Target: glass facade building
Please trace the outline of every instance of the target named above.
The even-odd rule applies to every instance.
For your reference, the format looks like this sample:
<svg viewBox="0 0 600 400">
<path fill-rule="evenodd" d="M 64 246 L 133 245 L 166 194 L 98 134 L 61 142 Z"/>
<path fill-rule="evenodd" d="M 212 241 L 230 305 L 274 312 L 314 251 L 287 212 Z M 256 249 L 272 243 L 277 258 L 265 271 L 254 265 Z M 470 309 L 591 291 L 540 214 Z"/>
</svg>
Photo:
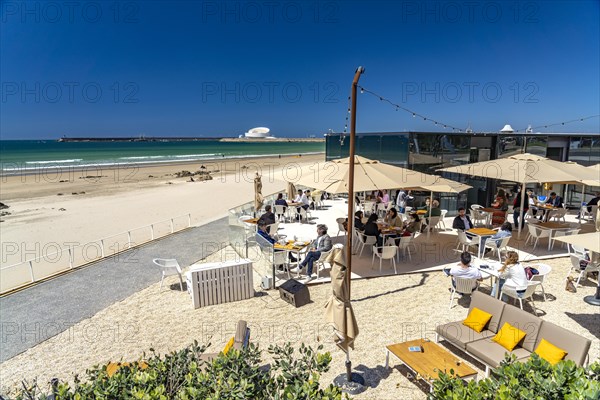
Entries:
<svg viewBox="0 0 600 400">
<path fill-rule="evenodd" d="M 428 132 L 375 132 L 375 133 L 356 133 L 356 154 L 387 163 L 431 174 L 440 174 L 437 170 L 441 168 L 507 157 L 525 152 L 560 161 L 574 161 L 585 166 L 600 164 L 600 133 L 547 133 L 525 134 Z M 469 184 L 474 188 L 460 194 L 438 194 L 433 196 L 440 198 L 442 208 L 450 210 L 448 216 L 460 206 L 468 206 L 472 204 L 486 205 L 491 203 L 498 187 L 512 190 L 515 186 L 514 182 L 498 182 L 494 180 L 482 178 L 470 178 L 465 175 L 442 173 L 444 177 Z M 347 135 L 335 134 L 327 134 L 326 139 L 326 160 L 347 157 L 349 152 L 349 139 Z M 586 194 L 581 194 L 581 186 L 554 185 L 553 191 L 561 192 L 566 202 L 574 206 L 592 197 L 593 188 L 586 188 Z M 422 194 L 415 199 L 417 203 L 423 200 L 427 194 Z M 532 185 L 534 191 L 539 188 Z"/>
</svg>

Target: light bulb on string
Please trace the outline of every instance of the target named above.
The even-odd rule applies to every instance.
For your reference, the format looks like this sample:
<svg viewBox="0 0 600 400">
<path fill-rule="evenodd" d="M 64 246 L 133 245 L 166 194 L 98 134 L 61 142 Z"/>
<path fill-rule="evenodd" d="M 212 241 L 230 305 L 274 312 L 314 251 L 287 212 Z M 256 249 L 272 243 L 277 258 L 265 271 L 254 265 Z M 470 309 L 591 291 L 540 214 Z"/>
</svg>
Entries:
<svg viewBox="0 0 600 400">
<path fill-rule="evenodd" d="M 416 116 L 416 114 L 414 113 L 412 113 L 412 117 L 415 118 Z"/>
</svg>

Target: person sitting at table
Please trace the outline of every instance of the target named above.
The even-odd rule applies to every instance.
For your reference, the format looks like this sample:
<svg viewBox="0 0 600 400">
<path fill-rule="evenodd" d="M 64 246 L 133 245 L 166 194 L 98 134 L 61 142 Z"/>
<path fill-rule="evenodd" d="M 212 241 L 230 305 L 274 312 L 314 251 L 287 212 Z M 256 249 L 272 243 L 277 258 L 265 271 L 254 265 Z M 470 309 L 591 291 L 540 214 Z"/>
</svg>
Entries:
<svg viewBox="0 0 600 400">
<path fill-rule="evenodd" d="M 275 245 L 276 241 L 274 237 L 270 235 L 267 231 L 267 224 L 263 221 L 259 220 L 257 223 L 258 229 L 256 235 L 261 237 L 272 245 Z M 288 257 L 291 262 L 295 262 L 298 260 L 290 253 L 288 253 Z M 286 251 L 282 249 L 274 249 L 275 252 Z M 283 270 L 283 265 L 279 265 L 278 268 Z"/>
<path fill-rule="evenodd" d="M 263 221 L 268 225 L 275 224 L 276 220 L 275 214 L 271 211 L 272 209 L 270 205 L 266 205 L 265 208 L 265 213 L 261 215 L 257 222 L 259 222 Z"/>
<path fill-rule="evenodd" d="M 447 268 L 443 270 L 446 275 L 452 277 L 452 284 L 455 289 L 456 287 L 455 278 L 459 278 L 474 279 L 475 281 L 472 288 L 474 291 L 478 286 L 478 282 L 483 279 L 482 275 L 479 269 L 470 265 L 472 258 L 470 252 L 462 252 L 460 258 L 460 262 L 450 268 Z"/>
<path fill-rule="evenodd" d="M 519 262 L 518 253 L 514 251 L 508 251 L 506 260 L 498 271 L 499 275 L 498 290 L 500 291 L 505 284 L 516 289 L 517 296 L 522 298 L 528 286 L 528 281 L 524 267 Z M 491 293 L 492 298 L 496 296 L 496 285 L 494 286 Z M 505 296 L 503 295 L 502 301 L 507 301 Z"/>
<path fill-rule="evenodd" d="M 492 212 L 492 225 L 497 226 L 501 225 L 505 222 L 506 216 L 506 212 L 508 209 L 508 202 L 506 194 L 503 189 L 499 189 L 495 199 L 495 202 L 490 205 L 499 211 Z"/>
<path fill-rule="evenodd" d="M 425 201 L 425 204 L 426 205 L 417 207 L 417 210 L 428 210 L 430 205 L 430 199 L 428 196 Z"/>
<path fill-rule="evenodd" d="M 466 216 L 466 211 L 464 207 L 459 207 L 458 210 L 458 215 L 454 218 L 452 228 L 455 229 L 459 230 L 466 231 L 473 228 L 474 226 L 469 216 L 467 214 Z"/>
<path fill-rule="evenodd" d="M 430 225 L 429 217 L 440 217 L 441 215 L 441 210 L 439 207 L 439 201 L 435 198 L 432 203 L 432 207 L 422 216 L 425 218 L 426 224 Z M 426 226 L 427 225 L 422 225 L 422 231 L 424 231 Z"/>
<path fill-rule="evenodd" d="M 309 201 L 306 195 L 302 190 L 298 190 L 298 193 L 294 200 L 295 203 L 300 203 L 301 205 L 296 208 L 298 214 L 300 213 L 300 208 L 302 208 L 306 211 L 309 207 Z M 296 218 L 298 221 L 301 217 L 297 214 Z"/>
<path fill-rule="evenodd" d="M 377 224 L 377 220 L 378 218 L 377 214 L 373 213 L 369 217 L 366 224 L 364 226 L 364 235 L 369 236 L 375 236 L 376 238 L 377 247 L 382 247 L 382 239 L 381 232 Z"/>
<path fill-rule="evenodd" d="M 592 212 L 592 206 L 598 206 L 598 204 L 600 200 L 600 192 L 597 192 L 594 198 L 590 200 L 587 204 L 587 208 L 588 212 Z"/>
<path fill-rule="evenodd" d="M 546 201 L 545 204 L 551 207 L 560 208 L 563 206 L 563 201 L 561 197 L 557 196 L 556 192 L 552 192 Z M 542 209 L 542 212 L 540 216 L 540 220 L 547 220 L 549 216 L 549 214 L 548 214 L 551 210 Z"/>
<path fill-rule="evenodd" d="M 409 214 L 409 220 L 408 222 L 401 233 L 401 236 L 410 236 L 416 232 L 420 231 L 421 225 L 421 221 L 418 214 L 416 212 L 412 212 L 414 213 Z"/>
<path fill-rule="evenodd" d="M 362 221 L 363 216 L 363 212 L 361 211 L 356 211 L 354 221 L 354 227 L 360 231 L 364 231 L 365 224 Z"/>
<path fill-rule="evenodd" d="M 497 233 L 489 237 L 481 237 L 481 245 L 485 247 L 485 242 L 488 240 L 495 240 L 496 246 L 500 246 L 502 239 L 508 237 L 512 237 L 512 227 L 511 222 L 505 221 L 501 226 Z M 485 250 L 486 254 L 493 249 L 489 248 Z"/>
<path fill-rule="evenodd" d="M 386 214 L 384 218 L 384 222 L 388 224 L 391 227 L 402 227 L 403 223 L 402 219 L 398 214 L 398 213 L 395 208 L 391 208 Z"/>
<path fill-rule="evenodd" d="M 533 191 L 528 189 L 527 194 L 529 206 L 529 207 L 532 211 L 532 214 L 535 216 L 537 212 L 537 209 L 535 208 L 536 202 L 536 196 L 535 196 Z"/>
<path fill-rule="evenodd" d="M 285 212 L 288 206 L 287 202 L 284 198 L 283 200 L 283 193 L 279 193 L 277 198 L 275 201 L 275 205 L 280 205 L 284 206 L 284 207 L 283 211 Z"/>
<path fill-rule="evenodd" d="M 384 195 L 382 191 L 380 190 L 378 190 L 375 198 L 375 202 L 378 203 L 382 203 L 383 201 L 383 197 Z"/>
<path fill-rule="evenodd" d="M 308 265 L 307 272 L 307 280 L 309 281 L 316 278 L 312 276 L 313 266 L 314 262 L 320 258 L 322 252 L 326 252 L 331 250 L 333 246 L 330 236 L 327 233 L 327 226 L 323 224 L 319 224 L 317 227 L 317 238 L 311 243 L 311 247 L 303 261 L 298 266 L 290 271 L 294 272 L 298 272 Z"/>
</svg>

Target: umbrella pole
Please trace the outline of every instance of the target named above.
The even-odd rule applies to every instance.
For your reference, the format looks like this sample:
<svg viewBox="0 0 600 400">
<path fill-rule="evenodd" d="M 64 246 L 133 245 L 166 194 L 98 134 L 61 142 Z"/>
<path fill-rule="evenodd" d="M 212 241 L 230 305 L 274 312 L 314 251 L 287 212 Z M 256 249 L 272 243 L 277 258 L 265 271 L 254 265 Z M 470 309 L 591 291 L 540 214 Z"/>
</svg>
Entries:
<svg viewBox="0 0 600 400">
<path fill-rule="evenodd" d="M 430 203 L 428 213 L 429 213 L 429 217 L 431 217 L 431 211 L 433 204 L 433 191 L 431 191 L 430 194 Z M 427 237 L 429 240 L 430 232 L 432 228 L 428 222 L 427 229 Z M 431 218 L 428 219 L 431 221 Z"/>
<path fill-rule="evenodd" d="M 581 212 L 583 208 L 583 204 L 585 197 L 585 189 L 586 185 L 584 184 L 583 183 L 582 190 L 582 197 L 579 214 L 579 218 L 578 221 L 579 225 L 581 225 L 581 221 L 582 217 Z"/>
</svg>

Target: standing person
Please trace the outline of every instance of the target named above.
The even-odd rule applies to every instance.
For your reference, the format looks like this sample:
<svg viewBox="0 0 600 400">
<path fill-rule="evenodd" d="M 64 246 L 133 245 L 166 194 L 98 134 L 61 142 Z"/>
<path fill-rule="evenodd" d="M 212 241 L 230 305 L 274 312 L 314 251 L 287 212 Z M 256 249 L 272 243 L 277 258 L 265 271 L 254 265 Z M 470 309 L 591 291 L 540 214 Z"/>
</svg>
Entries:
<svg viewBox="0 0 600 400">
<path fill-rule="evenodd" d="M 514 251 L 509 251 L 507 254 L 507 258 L 503 265 L 499 270 L 500 276 L 498 286 L 499 292 L 505 284 L 515 288 L 517 294 L 521 299 L 527 288 L 528 284 L 526 273 L 524 267 L 519 263 L 518 254 Z M 491 294 L 492 298 L 496 296 L 496 286 L 493 287 Z M 505 301 L 506 296 L 503 296 L 502 300 Z"/>
<path fill-rule="evenodd" d="M 404 189 L 400 189 L 397 197 L 396 204 L 399 209 L 399 212 L 404 215 L 408 200 L 412 199 L 411 192 L 409 189 L 408 194 Z"/>
<path fill-rule="evenodd" d="M 298 267 L 291 270 L 293 272 L 298 272 L 308 265 L 307 272 L 307 282 L 316 278 L 312 276 L 314 262 L 318 260 L 323 252 L 331 251 L 332 247 L 332 242 L 330 237 L 327 233 L 327 226 L 323 224 L 319 224 L 317 227 L 317 239 L 314 240 L 311 247 L 304 260 L 300 263 Z"/>
<path fill-rule="evenodd" d="M 474 226 L 469 216 L 467 214 L 466 216 L 466 211 L 464 207 L 459 207 L 458 210 L 458 215 L 454 218 L 452 228 L 455 229 L 459 230 L 466 231 L 473 228 Z"/>
<path fill-rule="evenodd" d="M 383 193 L 380 189 L 378 192 L 377 190 L 376 199 L 376 203 L 382 203 L 383 201 Z"/>
<path fill-rule="evenodd" d="M 506 216 L 506 212 L 508 209 L 508 202 L 506 194 L 503 189 L 499 189 L 494 202 L 491 206 L 499 211 L 493 212 L 492 217 L 492 225 L 497 226 L 501 225 L 505 222 Z"/>
<path fill-rule="evenodd" d="M 383 194 L 381 202 L 387 207 L 388 203 L 389 203 L 390 199 L 389 195 L 386 189 L 384 189 L 383 192 Z"/>
<path fill-rule="evenodd" d="M 522 190 L 521 192 L 520 189 L 514 200 L 513 205 L 513 219 L 515 226 L 515 228 L 519 229 L 519 217 L 521 209 Z M 523 221 L 521 221 L 521 228 L 525 227 L 524 226 L 524 222 L 525 216 L 529 209 L 529 203 L 528 198 L 525 198 L 523 202 L 524 207 L 523 208 Z"/>
</svg>

